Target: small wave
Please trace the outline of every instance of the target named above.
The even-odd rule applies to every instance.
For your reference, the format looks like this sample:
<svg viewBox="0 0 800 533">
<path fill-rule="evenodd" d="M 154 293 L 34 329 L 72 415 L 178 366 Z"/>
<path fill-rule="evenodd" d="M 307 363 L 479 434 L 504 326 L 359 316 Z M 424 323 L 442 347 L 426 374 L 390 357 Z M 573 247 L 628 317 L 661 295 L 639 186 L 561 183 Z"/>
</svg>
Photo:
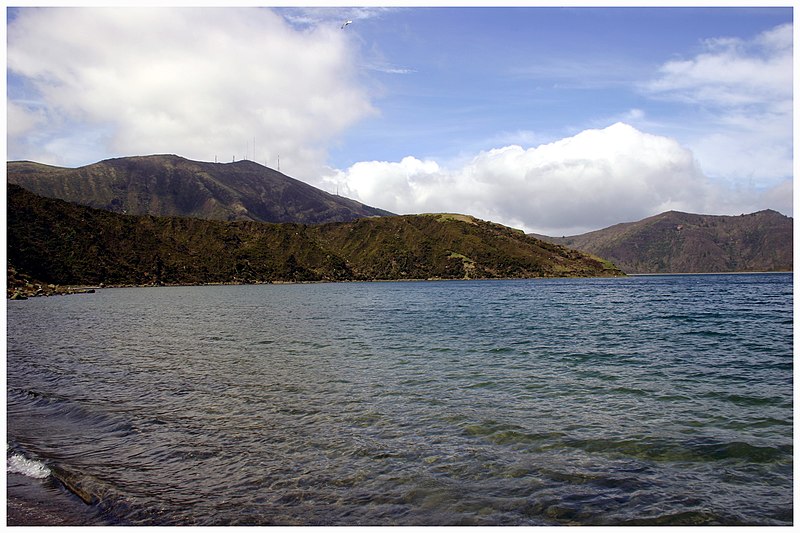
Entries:
<svg viewBox="0 0 800 533">
<path fill-rule="evenodd" d="M 474 437 L 482 437 L 495 444 L 503 445 L 545 443 L 549 441 L 551 442 L 564 436 L 562 432 L 551 432 L 533 433 L 529 432 L 524 428 L 518 425 L 501 423 L 493 420 L 488 420 L 480 423 L 471 423 L 462 426 L 464 432 L 468 435 Z"/>
<path fill-rule="evenodd" d="M 768 397 L 740 394 L 731 394 L 715 391 L 704 394 L 705 397 L 720 399 L 727 401 L 740 406 L 781 406 L 785 403 L 785 399 L 781 397 Z"/>
<path fill-rule="evenodd" d="M 474 383 L 467 386 L 466 388 L 470 389 L 481 388 L 496 388 L 498 384 L 492 381 L 482 381 L 480 382 Z"/>
<path fill-rule="evenodd" d="M 687 335 L 712 338 L 719 337 L 731 338 L 737 336 L 729 332 L 719 331 L 705 329 L 703 330 L 695 330 L 686 332 Z"/>
<path fill-rule="evenodd" d="M 725 526 L 740 525 L 738 522 L 730 517 L 703 510 L 686 510 L 688 511 L 667 512 L 655 516 L 630 519 L 622 521 L 619 525 L 632 526 L 704 526 L 727 525 Z"/>
<path fill-rule="evenodd" d="M 791 445 L 759 446 L 743 442 L 721 442 L 711 439 L 700 438 L 685 442 L 651 440 L 646 438 L 616 439 L 573 439 L 568 438 L 559 443 L 554 443 L 549 447 L 556 448 L 563 446 L 577 448 L 591 453 L 620 454 L 647 460 L 672 462 L 679 461 L 704 462 L 727 461 L 746 461 L 752 463 L 767 463 L 784 462 L 791 459 L 793 450 Z"/>
<path fill-rule="evenodd" d="M 7 457 L 7 472 L 12 473 L 21 474 L 31 478 L 42 479 L 46 478 L 51 475 L 50 469 L 43 463 L 26 457 L 20 454 L 12 453 Z"/>
<path fill-rule="evenodd" d="M 703 457 L 715 460 L 738 459 L 756 463 L 760 463 L 777 462 L 786 460 L 792 456 L 793 450 L 791 445 L 761 446 L 750 444 L 746 442 L 734 441 L 733 442 L 717 443 L 700 443 L 694 446 L 694 451 Z"/>
<path fill-rule="evenodd" d="M 497 348 L 492 348 L 487 351 L 490 353 L 514 353 L 515 349 L 511 347 L 495 347 Z"/>
<path fill-rule="evenodd" d="M 58 395 L 23 389 L 12 389 L 7 390 L 8 406 L 9 412 L 19 410 L 27 413 L 31 408 L 35 408 L 35 416 L 47 418 L 55 426 L 65 425 L 69 427 L 90 427 L 102 430 L 108 434 L 127 435 L 137 431 L 133 424 L 122 416 L 96 409 L 89 405 L 69 400 Z"/>
<path fill-rule="evenodd" d="M 625 395 L 646 396 L 650 394 L 650 392 L 639 388 L 622 387 L 618 387 L 610 390 L 611 392 Z"/>
</svg>

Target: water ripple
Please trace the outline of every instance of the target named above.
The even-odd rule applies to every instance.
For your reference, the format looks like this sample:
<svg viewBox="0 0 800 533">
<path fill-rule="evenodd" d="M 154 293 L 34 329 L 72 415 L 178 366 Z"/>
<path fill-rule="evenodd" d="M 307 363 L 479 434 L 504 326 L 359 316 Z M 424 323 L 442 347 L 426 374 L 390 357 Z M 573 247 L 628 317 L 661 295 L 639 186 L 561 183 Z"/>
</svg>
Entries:
<svg viewBox="0 0 800 533">
<path fill-rule="evenodd" d="M 664 276 L 608 280 L 556 280 L 159 288 L 103 290 L 88 298 L 37 299 L 8 303 L 8 437 L 16 452 L 34 458 L 115 524 L 168 525 L 533 525 L 559 524 L 784 525 L 792 523 L 792 282 L 790 274 L 744 276 Z"/>
</svg>

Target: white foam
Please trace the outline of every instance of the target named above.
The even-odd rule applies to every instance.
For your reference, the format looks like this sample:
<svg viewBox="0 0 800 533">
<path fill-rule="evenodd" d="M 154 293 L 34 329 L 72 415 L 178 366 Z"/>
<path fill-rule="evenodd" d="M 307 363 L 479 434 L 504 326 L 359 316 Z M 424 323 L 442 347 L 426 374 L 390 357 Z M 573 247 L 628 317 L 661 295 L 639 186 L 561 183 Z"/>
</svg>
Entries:
<svg viewBox="0 0 800 533">
<path fill-rule="evenodd" d="M 50 470 L 42 463 L 17 454 L 11 454 L 7 460 L 7 473 L 18 473 L 30 477 L 40 479 L 47 478 L 50 474 Z"/>
</svg>

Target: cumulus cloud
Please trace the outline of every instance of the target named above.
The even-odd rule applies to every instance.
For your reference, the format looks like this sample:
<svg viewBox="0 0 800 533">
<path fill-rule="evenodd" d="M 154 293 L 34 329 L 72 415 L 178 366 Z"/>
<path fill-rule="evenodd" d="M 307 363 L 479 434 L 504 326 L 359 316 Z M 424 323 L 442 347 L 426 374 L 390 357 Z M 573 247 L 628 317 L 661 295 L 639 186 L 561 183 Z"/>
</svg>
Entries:
<svg viewBox="0 0 800 533">
<path fill-rule="evenodd" d="M 685 137 L 708 174 L 733 180 L 748 179 L 758 186 L 771 187 L 793 173 L 792 119 L 793 101 L 793 24 L 785 24 L 759 34 L 752 39 L 718 38 L 705 41 L 703 51 L 692 58 L 667 62 L 660 68 L 658 77 L 645 84 L 644 88 L 650 96 L 691 105 L 697 111 L 695 128 L 702 131 L 692 137 Z"/>
<path fill-rule="evenodd" d="M 442 212 L 462 212 L 529 231 L 559 236 L 581 233 L 625 221 L 633 221 L 671 209 L 701 213 L 732 214 L 768 207 L 759 203 L 769 199 L 750 190 L 733 191 L 722 189 L 703 174 L 692 152 L 673 139 L 644 133 L 624 123 L 617 123 L 606 128 L 586 130 L 572 137 L 527 149 L 514 145 L 482 152 L 459 168 L 444 168 L 434 161 L 407 157 L 398 162 L 360 162 L 343 171 L 335 171 L 326 176 L 326 183 L 366 203 L 401 213 Z M 791 189 L 791 182 L 780 187 Z"/>
<path fill-rule="evenodd" d="M 353 123 L 376 112 L 356 79 L 352 45 L 336 25 L 320 25 L 298 30 L 267 9 L 163 8 L 20 9 L 8 25 L 7 67 L 9 72 L 8 131 L 9 156 L 59 164 L 81 164 L 93 161 L 90 153 L 127 155 L 169 152 L 200 160 L 248 158 L 273 165 L 280 155 L 282 168 L 298 176 L 315 171 L 325 160 L 328 143 Z"/>
<path fill-rule="evenodd" d="M 10 101 L 7 106 L 7 134 L 11 137 L 15 138 L 29 133 L 46 120 L 41 111 L 34 108 L 30 108 Z"/>
<path fill-rule="evenodd" d="M 646 105 L 616 117 L 621 122 L 546 144 L 535 131 L 493 132 L 492 149 L 462 157 L 457 164 L 410 156 L 394 161 L 361 161 L 343 170 L 325 169 L 326 149 L 359 120 L 376 114 L 362 76 L 364 68 L 399 74 L 410 70 L 384 61 L 378 52 L 364 49 L 355 32 L 340 30 L 340 17 L 361 21 L 384 13 L 378 10 L 288 10 L 209 8 L 25 8 L 12 11 L 7 25 L 8 143 L 9 159 L 31 159 L 52 164 L 79 165 L 114 156 L 172 152 L 194 159 L 228 161 L 245 157 L 274 166 L 279 155 L 282 170 L 311 184 L 397 213 L 458 212 L 545 234 L 569 235 L 637 219 L 670 209 L 717 214 L 738 214 L 768 207 L 792 214 L 792 25 L 779 26 L 750 40 L 712 39 L 697 56 L 665 63 L 655 79 L 642 86 L 647 96 L 687 105 L 698 111 L 679 137 L 642 133 L 649 112 Z"/>
</svg>

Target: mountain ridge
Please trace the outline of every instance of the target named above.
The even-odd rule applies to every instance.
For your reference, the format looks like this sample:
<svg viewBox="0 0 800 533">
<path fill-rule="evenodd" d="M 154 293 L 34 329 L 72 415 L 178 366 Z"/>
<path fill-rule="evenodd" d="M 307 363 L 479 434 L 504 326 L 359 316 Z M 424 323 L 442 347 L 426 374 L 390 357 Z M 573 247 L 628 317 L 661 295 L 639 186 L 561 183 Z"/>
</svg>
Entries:
<svg viewBox="0 0 800 533">
<path fill-rule="evenodd" d="M 60 199 L 117 213 L 158 216 L 185 216 L 208 220 L 314 224 L 351 221 L 367 217 L 395 216 L 390 212 L 322 191 L 301 181 L 249 160 L 224 163 L 194 161 L 172 154 L 112 158 L 73 169 L 26 161 L 7 162 L 8 183 L 17 184 L 41 196 Z M 771 209 L 737 217 L 669 211 L 634 222 L 626 222 L 584 234 L 561 238 L 532 234 L 535 238 L 577 249 L 607 259 L 628 273 L 775 271 L 792 270 L 792 220 Z"/>
<path fill-rule="evenodd" d="M 265 222 L 278 222 L 320 223 L 345 221 L 363 217 L 392 215 L 388 211 L 364 205 L 354 200 L 325 192 L 306 183 L 249 160 L 221 163 L 194 161 L 172 154 L 112 158 L 76 168 L 58 167 L 30 161 L 11 161 L 7 163 L 7 181 L 44 197 L 55 198 L 117 213 L 160 216 L 188 216 L 213 220 L 249 220 Z"/>
<path fill-rule="evenodd" d="M 671 210 L 637 221 L 617 224 L 584 234 L 564 237 L 553 237 L 531 234 L 537 238 L 595 254 L 612 262 L 628 274 L 666 273 L 764 272 L 793 270 L 793 219 L 770 208 L 753 213 L 738 215 L 704 215 Z"/>
</svg>

